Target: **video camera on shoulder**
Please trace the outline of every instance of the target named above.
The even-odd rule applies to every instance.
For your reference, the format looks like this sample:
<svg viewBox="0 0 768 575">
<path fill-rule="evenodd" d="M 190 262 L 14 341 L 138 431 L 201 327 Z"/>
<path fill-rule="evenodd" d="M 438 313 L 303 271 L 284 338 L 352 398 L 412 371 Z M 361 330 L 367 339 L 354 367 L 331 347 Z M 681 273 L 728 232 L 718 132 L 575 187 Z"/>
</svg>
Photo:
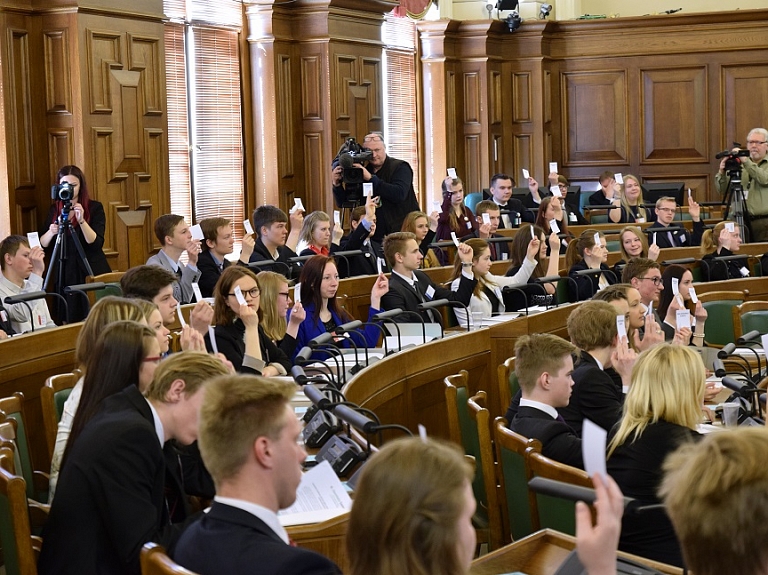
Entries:
<svg viewBox="0 0 768 575">
<path fill-rule="evenodd" d="M 715 155 L 715 158 L 719 160 L 723 158 L 727 158 L 724 169 L 728 173 L 741 171 L 741 161 L 737 158 L 744 157 L 750 157 L 750 152 L 746 149 L 741 149 L 741 144 L 734 142 L 734 148 L 738 148 L 738 152 L 734 152 L 731 150 L 725 150 Z"/>
<path fill-rule="evenodd" d="M 350 137 L 345 140 L 338 153 L 338 164 L 342 166 L 343 170 L 343 184 L 363 184 L 363 170 L 354 166 L 354 164 L 362 164 L 373 159 L 373 153 L 362 146 L 354 138 Z"/>
</svg>

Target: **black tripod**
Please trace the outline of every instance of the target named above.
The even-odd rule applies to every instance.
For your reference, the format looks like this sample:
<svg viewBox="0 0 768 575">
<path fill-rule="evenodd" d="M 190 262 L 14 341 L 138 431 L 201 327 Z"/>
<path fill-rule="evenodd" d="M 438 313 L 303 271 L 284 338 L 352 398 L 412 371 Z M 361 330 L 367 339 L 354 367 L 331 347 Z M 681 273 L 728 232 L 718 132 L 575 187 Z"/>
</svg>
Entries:
<svg viewBox="0 0 768 575">
<path fill-rule="evenodd" d="M 741 181 L 741 164 L 736 165 L 727 169 L 727 175 L 729 178 L 729 186 L 724 200 L 725 210 L 724 219 L 733 221 L 738 224 L 742 241 L 746 243 L 750 241 L 752 234 L 750 223 L 748 219 L 748 212 L 746 206 L 746 200 Z"/>
<path fill-rule="evenodd" d="M 73 241 L 79 258 L 89 276 L 94 275 L 75 230 L 73 228 L 69 216 L 71 208 L 71 200 L 65 200 L 62 209 L 57 236 L 44 283 L 44 290 L 48 289 L 54 267 L 58 262 L 56 291 L 64 298 L 66 263 L 70 257 L 67 250 L 67 243 L 65 234 L 69 235 Z M 67 318 L 68 323 L 71 318 Z"/>
</svg>

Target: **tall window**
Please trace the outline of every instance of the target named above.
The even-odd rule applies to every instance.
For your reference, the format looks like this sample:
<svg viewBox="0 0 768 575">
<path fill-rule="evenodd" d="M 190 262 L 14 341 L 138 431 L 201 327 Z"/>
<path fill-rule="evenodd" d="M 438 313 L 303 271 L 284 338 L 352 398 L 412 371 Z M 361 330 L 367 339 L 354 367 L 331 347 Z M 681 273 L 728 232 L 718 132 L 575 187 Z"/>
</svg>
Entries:
<svg viewBox="0 0 768 575">
<path fill-rule="evenodd" d="M 244 169 L 241 104 L 239 35 L 242 28 L 242 5 L 240 0 L 164 0 L 164 11 L 169 20 L 165 27 L 165 42 L 168 110 L 171 204 L 172 212 L 184 216 L 188 222 L 197 222 L 205 218 L 217 216 L 231 219 L 234 225 L 237 253 L 243 233 L 244 189 L 243 173 Z"/>
<path fill-rule="evenodd" d="M 416 76 L 416 47 L 417 35 L 415 21 L 405 17 L 397 17 L 390 14 L 385 17 L 382 33 L 384 46 L 383 55 L 385 66 L 384 92 L 385 102 L 385 137 L 389 155 L 407 161 L 414 170 L 414 189 L 421 204 L 418 148 L 417 115 L 418 108 L 416 87 L 418 84 Z"/>
</svg>

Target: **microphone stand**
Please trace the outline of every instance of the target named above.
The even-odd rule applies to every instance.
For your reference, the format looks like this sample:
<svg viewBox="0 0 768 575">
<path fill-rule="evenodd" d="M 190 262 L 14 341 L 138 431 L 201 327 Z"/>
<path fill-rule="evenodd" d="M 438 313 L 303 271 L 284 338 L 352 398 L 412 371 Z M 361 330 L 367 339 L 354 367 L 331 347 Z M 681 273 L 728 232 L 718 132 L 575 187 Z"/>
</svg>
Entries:
<svg viewBox="0 0 768 575">
<path fill-rule="evenodd" d="M 444 299 L 439 299 L 437 300 L 433 300 L 429 302 L 425 302 L 418 304 L 417 308 L 421 311 L 425 311 L 431 309 L 447 306 L 450 300 Z M 444 338 L 444 333 L 442 321 L 439 323 L 441 330 L 441 338 Z M 426 336 L 423 338 L 426 339 Z M 425 323 L 424 328 L 425 330 Z"/>
<path fill-rule="evenodd" d="M 516 284 L 512 285 L 509 285 L 502 287 L 502 293 L 507 292 L 514 292 L 519 293 L 522 295 L 524 303 L 524 311 L 526 316 L 530 315 L 529 314 L 529 309 L 527 295 L 523 288 L 523 287 L 527 287 L 528 284 Z"/>
<path fill-rule="evenodd" d="M 471 331 L 470 317 L 470 313 L 468 307 L 464 303 L 457 300 L 447 300 L 446 298 L 447 305 L 452 308 L 457 307 L 463 308 L 465 312 L 466 322 L 466 328 L 467 332 Z M 480 326 L 476 326 L 479 328 Z"/>
<path fill-rule="evenodd" d="M 556 297 L 557 285 L 562 278 L 563 277 L 559 276 L 543 276 L 538 278 L 534 278 L 534 285 L 538 285 L 542 288 L 545 299 L 547 295 L 548 295 L 544 286 L 545 283 L 553 284 L 555 288 L 555 296 L 551 300 L 555 302 L 554 307 L 557 307 L 559 304 Z M 546 307 L 549 309 L 549 306 Z"/>
<path fill-rule="evenodd" d="M 42 299 L 44 300 L 48 295 L 52 295 L 60 300 L 64 307 L 65 317 L 63 324 L 66 324 L 69 317 L 68 310 L 68 305 L 64 296 L 56 292 L 52 292 L 49 294 L 43 290 L 25 293 L 24 293 L 6 297 L 3 302 L 8 305 L 14 305 L 19 303 L 23 303 L 29 311 L 30 317 L 31 332 L 34 332 L 34 315 L 31 307 L 28 302 Z"/>
<path fill-rule="evenodd" d="M 90 300 L 86 292 L 95 291 L 106 288 L 106 284 L 103 282 L 96 282 L 88 284 L 77 284 L 65 287 L 64 290 L 65 296 L 75 292 L 79 293 L 85 299 L 87 312 L 90 313 Z"/>
<path fill-rule="evenodd" d="M 393 318 L 404 313 L 401 308 L 395 308 L 393 309 L 378 313 L 371 318 L 374 322 L 379 321 L 394 325 L 397 331 L 398 351 L 402 351 L 401 336 L 398 323 L 391 318 Z M 386 344 L 386 334 L 383 338 Z"/>
</svg>

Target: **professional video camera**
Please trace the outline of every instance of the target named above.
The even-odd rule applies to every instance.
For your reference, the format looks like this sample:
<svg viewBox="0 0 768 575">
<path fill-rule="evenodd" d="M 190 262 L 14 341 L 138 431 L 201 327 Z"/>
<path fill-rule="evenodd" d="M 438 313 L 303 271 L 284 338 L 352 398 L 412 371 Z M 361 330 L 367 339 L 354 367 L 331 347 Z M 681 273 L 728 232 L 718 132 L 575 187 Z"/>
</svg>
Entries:
<svg viewBox="0 0 768 575">
<path fill-rule="evenodd" d="M 737 158 L 744 157 L 749 157 L 750 153 L 749 150 L 741 149 L 740 144 L 734 143 L 734 148 L 739 148 L 737 152 L 733 152 L 732 150 L 725 150 L 715 155 L 716 159 L 728 158 L 725 164 L 725 171 L 730 174 L 731 172 L 736 171 L 740 172 L 741 168 L 741 161 Z"/>
<path fill-rule="evenodd" d="M 354 138 L 351 137 L 346 139 L 339 151 L 338 157 L 339 163 L 343 169 L 343 182 L 346 184 L 363 184 L 363 172 L 361 168 L 354 167 L 354 164 L 360 164 L 369 161 L 373 158 L 373 153 L 360 145 Z"/>
</svg>

